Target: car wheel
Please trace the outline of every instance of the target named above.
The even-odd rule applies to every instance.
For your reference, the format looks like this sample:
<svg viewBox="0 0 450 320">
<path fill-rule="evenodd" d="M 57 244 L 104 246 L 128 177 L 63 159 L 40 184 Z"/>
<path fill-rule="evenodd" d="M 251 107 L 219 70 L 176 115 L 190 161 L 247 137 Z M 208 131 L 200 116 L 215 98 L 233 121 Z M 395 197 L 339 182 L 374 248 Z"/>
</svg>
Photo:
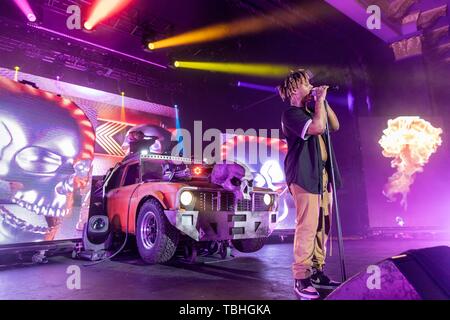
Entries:
<svg viewBox="0 0 450 320">
<path fill-rule="evenodd" d="M 246 253 L 256 252 L 257 251 L 261 249 L 264 245 L 267 238 L 256 238 L 252 239 L 248 239 L 232 240 L 232 244 L 234 248 L 241 252 Z"/>
<path fill-rule="evenodd" d="M 170 224 L 165 215 L 161 205 L 156 199 L 151 199 L 144 203 L 139 212 L 136 228 L 136 240 L 139 253 L 142 259 L 148 264 L 163 263 L 169 261 L 175 253 L 178 244 L 179 236 L 179 232 Z"/>
</svg>

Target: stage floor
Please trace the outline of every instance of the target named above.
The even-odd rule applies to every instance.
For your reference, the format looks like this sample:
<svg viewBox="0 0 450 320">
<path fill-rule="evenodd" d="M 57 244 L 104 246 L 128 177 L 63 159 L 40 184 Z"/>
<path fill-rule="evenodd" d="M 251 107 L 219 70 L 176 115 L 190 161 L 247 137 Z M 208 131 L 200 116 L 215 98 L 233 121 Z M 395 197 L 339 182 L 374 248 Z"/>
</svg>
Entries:
<svg viewBox="0 0 450 320">
<path fill-rule="evenodd" d="M 117 260 L 105 262 L 94 266 L 86 267 L 82 266 L 87 261 L 73 260 L 68 257 L 52 257 L 47 264 L 22 266 L 0 267 L 0 299 L 111 299 L 208 300 L 278 300 L 295 299 L 291 272 L 292 254 L 292 243 L 267 244 L 258 253 L 250 254 L 232 253 L 236 256 L 225 261 L 212 258 L 205 259 L 200 263 L 192 265 L 179 260 L 170 265 L 144 265 L 135 253 L 124 253 Z M 345 252 L 347 271 L 349 276 L 366 270 L 367 266 L 407 250 L 442 245 L 450 245 L 450 240 L 394 240 L 345 240 Z M 66 283 L 69 276 L 66 272 L 69 265 L 79 265 L 81 270 L 81 289 L 68 290 Z M 335 279 L 340 279 L 340 272 L 337 243 L 333 241 L 333 256 L 328 258 L 327 273 Z"/>
</svg>

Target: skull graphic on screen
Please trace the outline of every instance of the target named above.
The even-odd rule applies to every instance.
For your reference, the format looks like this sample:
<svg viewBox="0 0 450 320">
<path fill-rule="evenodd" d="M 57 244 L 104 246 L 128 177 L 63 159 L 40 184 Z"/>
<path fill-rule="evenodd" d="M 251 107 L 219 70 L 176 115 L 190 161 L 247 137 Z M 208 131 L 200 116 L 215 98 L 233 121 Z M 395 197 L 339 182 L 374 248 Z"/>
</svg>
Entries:
<svg viewBox="0 0 450 320">
<path fill-rule="evenodd" d="M 23 232 L 38 234 L 42 235 L 44 241 L 53 239 L 64 217 L 70 214 L 73 206 L 73 194 L 74 188 L 86 183 L 91 169 L 94 147 L 94 129 L 82 110 L 69 100 L 61 98 L 47 92 L 1 78 L 0 86 L 0 179 L 6 181 L 13 181 L 19 183 L 24 187 L 10 196 L 12 202 L 26 209 L 29 215 L 39 215 L 44 216 L 48 226 L 36 226 L 25 216 L 20 217 L 4 207 L 0 207 L 4 221 L 10 229 L 19 229 Z"/>
</svg>

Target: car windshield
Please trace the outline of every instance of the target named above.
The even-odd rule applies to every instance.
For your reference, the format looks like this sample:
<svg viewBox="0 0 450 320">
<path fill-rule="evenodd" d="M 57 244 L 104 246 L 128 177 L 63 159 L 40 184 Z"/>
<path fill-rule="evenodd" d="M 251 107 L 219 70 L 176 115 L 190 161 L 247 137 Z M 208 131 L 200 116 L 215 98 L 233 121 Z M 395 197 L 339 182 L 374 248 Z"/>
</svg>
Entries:
<svg viewBox="0 0 450 320">
<path fill-rule="evenodd" d="M 183 158 L 176 158 L 168 156 L 157 156 L 149 158 L 141 158 L 141 166 L 142 180 L 144 181 L 161 180 L 165 181 L 180 180 L 187 180 L 191 179 L 191 174 L 189 169 L 189 165 L 185 162 L 179 161 Z"/>
</svg>

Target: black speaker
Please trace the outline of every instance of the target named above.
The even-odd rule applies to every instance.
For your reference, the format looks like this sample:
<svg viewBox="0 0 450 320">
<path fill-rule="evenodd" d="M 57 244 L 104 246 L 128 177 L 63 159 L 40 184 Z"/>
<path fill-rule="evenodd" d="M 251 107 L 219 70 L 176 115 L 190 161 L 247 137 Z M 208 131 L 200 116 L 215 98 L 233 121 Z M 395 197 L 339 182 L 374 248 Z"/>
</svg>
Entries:
<svg viewBox="0 0 450 320">
<path fill-rule="evenodd" d="M 110 231 L 109 224 L 109 220 L 107 216 L 101 215 L 94 215 L 89 218 L 87 228 L 87 237 L 90 242 L 94 244 L 100 244 L 104 243 L 107 239 L 109 235 Z"/>
<path fill-rule="evenodd" d="M 93 261 L 100 260 L 106 257 L 107 251 L 111 247 L 112 243 L 112 234 L 110 230 L 110 226 L 108 217 L 103 215 L 95 215 L 90 217 L 88 221 L 85 225 L 83 231 L 82 248 L 75 248 L 72 254 L 72 258 L 80 258 L 87 259 Z"/>
<path fill-rule="evenodd" d="M 446 246 L 439 246 L 430 248 L 410 250 L 398 255 L 382 261 L 376 265 L 368 266 L 366 270 L 349 279 L 328 296 L 326 300 L 446 300 L 450 299 L 450 247 Z"/>
</svg>

